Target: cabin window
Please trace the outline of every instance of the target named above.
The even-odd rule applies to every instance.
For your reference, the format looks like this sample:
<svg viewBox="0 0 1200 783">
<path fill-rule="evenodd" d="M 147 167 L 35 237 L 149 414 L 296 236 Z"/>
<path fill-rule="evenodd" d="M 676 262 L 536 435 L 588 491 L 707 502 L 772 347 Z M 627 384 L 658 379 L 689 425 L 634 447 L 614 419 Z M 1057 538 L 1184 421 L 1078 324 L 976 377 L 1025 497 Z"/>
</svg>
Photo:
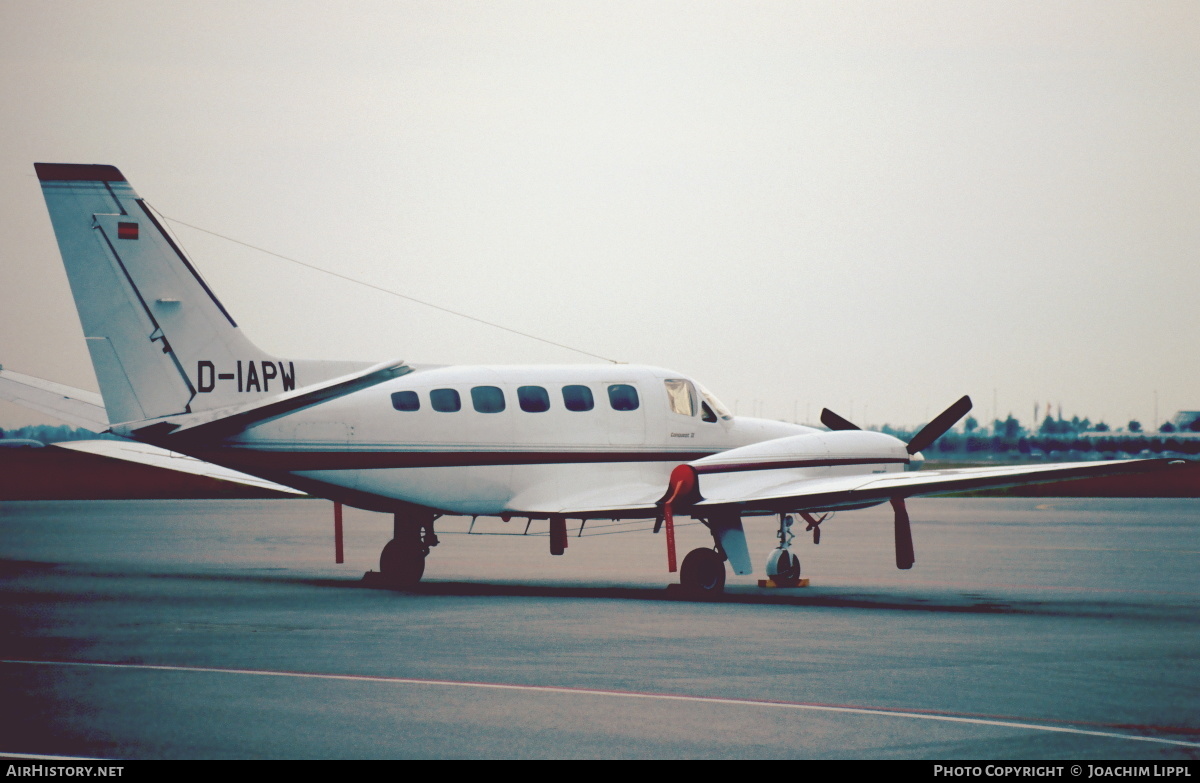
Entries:
<svg viewBox="0 0 1200 783">
<path fill-rule="evenodd" d="M 664 381 L 670 408 L 674 413 L 687 416 L 696 416 L 696 396 L 691 383 L 686 380 L 678 379 L 668 379 Z"/>
<path fill-rule="evenodd" d="M 594 401 L 592 392 L 589 387 L 582 385 L 569 385 L 563 387 L 562 393 L 565 407 L 571 411 L 588 411 L 594 409 Z"/>
<path fill-rule="evenodd" d="M 402 391 L 391 394 L 391 401 L 394 409 L 398 411 L 411 412 L 420 410 L 420 403 L 418 395 L 415 391 Z"/>
<path fill-rule="evenodd" d="M 471 388 L 471 395 L 474 408 L 479 413 L 498 413 L 505 410 L 505 402 L 502 390 L 498 387 L 492 386 L 479 386 Z"/>
<path fill-rule="evenodd" d="M 639 400 L 636 388 L 627 384 L 613 384 L 608 387 L 608 394 L 611 407 L 617 411 L 631 411 L 636 410 L 639 406 Z"/>
<path fill-rule="evenodd" d="M 550 406 L 548 393 L 545 388 L 538 386 L 522 386 L 518 388 L 518 396 L 520 408 L 526 412 L 544 412 L 548 410 Z"/>
<path fill-rule="evenodd" d="M 454 389 L 435 389 L 430 391 L 430 399 L 431 405 L 435 411 L 444 412 L 458 412 L 461 408 L 461 400 L 458 391 Z"/>
</svg>

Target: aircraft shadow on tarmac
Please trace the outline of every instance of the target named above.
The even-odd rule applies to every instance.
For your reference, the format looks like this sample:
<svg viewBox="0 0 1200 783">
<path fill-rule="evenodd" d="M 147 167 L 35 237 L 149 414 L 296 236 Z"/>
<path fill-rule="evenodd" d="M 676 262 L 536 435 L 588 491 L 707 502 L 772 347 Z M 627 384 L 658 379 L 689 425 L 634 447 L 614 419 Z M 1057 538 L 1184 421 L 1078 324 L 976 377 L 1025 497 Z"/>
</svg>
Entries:
<svg viewBox="0 0 1200 783">
<path fill-rule="evenodd" d="M 143 572 L 115 571 L 64 564 L 0 559 L 0 582 L 25 577 L 37 578 L 57 573 L 64 576 L 117 577 L 210 582 L 307 586 L 328 589 L 369 590 L 411 597 L 509 597 L 678 602 L 704 604 L 782 606 L 991 615 L 1089 616 L 1135 616 L 1145 619 L 1158 614 L 1200 622 L 1190 607 L 1167 607 L 1160 603 L 1122 600 L 1088 599 L 1031 600 L 1024 598 L 946 589 L 921 592 L 842 587 L 767 589 L 736 585 L 720 596 L 697 598 L 685 593 L 677 583 L 660 587 L 625 587 L 613 585 L 535 584 L 483 581 L 425 580 L 409 590 L 394 590 L 378 583 L 376 572 L 369 572 L 361 578 L 308 578 L 284 568 L 235 573 L 192 572 Z"/>
<path fill-rule="evenodd" d="M 723 595 L 695 598 L 676 583 L 658 587 L 638 587 L 536 584 L 478 581 L 424 581 L 408 590 L 394 590 L 376 582 L 374 572 L 369 572 L 360 580 L 286 578 L 290 581 L 322 587 L 366 589 L 411 596 L 466 597 L 519 597 L 678 602 L 700 604 L 783 606 L 987 615 L 1108 617 L 1129 616 L 1144 619 L 1160 616 L 1200 623 L 1192 607 L 1168 607 L 1159 603 L 1116 601 L 1104 599 L 1033 600 L 942 589 L 921 593 L 890 591 L 886 588 L 871 589 L 842 587 L 828 588 L 763 589 L 750 586 L 730 586 Z"/>
</svg>

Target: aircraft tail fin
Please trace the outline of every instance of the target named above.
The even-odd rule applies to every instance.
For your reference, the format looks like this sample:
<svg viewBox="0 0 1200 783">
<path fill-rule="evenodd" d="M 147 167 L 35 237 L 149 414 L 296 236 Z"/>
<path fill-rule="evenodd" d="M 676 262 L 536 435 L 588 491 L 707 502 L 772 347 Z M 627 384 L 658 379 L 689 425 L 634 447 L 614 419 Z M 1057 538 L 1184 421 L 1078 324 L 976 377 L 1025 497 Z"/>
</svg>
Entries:
<svg viewBox="0 0 1200 783">
<path fill-rule="evenodd" d="M 131 422 L 222 408 L 271 396 L 368 366 L 364 363 L 284 360 L 265 353 L 249 341 L 179 247 L 117 168 L 108 165 L 35 163 L 35 165 L 73 293 L 110 423 Z"/>
</svg>

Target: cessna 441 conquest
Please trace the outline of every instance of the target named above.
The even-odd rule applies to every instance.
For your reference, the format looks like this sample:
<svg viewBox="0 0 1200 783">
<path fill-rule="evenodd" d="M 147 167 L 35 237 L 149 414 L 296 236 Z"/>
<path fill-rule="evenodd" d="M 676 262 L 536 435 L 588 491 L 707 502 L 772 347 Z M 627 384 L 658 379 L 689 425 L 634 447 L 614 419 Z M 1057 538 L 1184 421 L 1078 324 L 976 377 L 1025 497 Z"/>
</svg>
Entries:
<svg viewBox="0 0 1200 783">
<path fill-rule="evenodd" d="M 665 530 L 669 571 L 676 571 L 673 523 L 678 514 L 700 520 L 713 535 L 713 547 L 690 551 L 679 569 L 680 584 L 698 596 L 724 590 L 727 560 L 737 575 L 753 572 L 742 524 L 747 516 L 777 517 L 780 545 L 768 555 L 767 574 L 779 585 L 796 585 L 801 565 L 788 546 L 794 514 L 817 536 L 827 513 L 890 502 L 895 512 L 896 567 L 907 570 L 915 561 L 905 497 L 1160 468 L 1167 460 L 1135 460 L 918 471 L 922 452 L 971 409 L 966 396 L 923 428 L 910 442 L 860 428 L 825 409 L 820 420 L 829 430 L 733 415 L 697 381 L 664 368 L 631 365 L 427 366 L 392 360 L 378 364 L 314 361 L 271 356 L 252 344 L 120 171 L 109 165 L 37 163 L 37 171 L 102 393 L 98 395 L 0 369 L 0 396 L 128 440 L 63 444 L 112 457 L 314 495 L 361 508 L 394 514 L 394 537 L 382 550 L 379 573 L 390 586 L 407 587 L 421 580 L 439 515 L 487 515 L 548 521 L 552 554 L 564 552 L 567 519 L 652 519 Z"/>
</svg>

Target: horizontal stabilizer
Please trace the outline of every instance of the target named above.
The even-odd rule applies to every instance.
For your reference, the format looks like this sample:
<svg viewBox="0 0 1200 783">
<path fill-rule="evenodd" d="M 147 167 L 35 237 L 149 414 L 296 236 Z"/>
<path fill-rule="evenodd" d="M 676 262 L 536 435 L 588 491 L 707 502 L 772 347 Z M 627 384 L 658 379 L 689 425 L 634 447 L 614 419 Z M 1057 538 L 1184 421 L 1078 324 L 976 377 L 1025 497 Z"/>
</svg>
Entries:
<svg viewBox="0 0 1200 783">
<path fill-rule="evenodd" d="M 79 389 L 7 370 L 0 369 L 0 398 L 52 416 L 64 422 L 96 432 L 103 432 L 109 428 L 109 420 L 100 394 Z"/>
<path fill-rule="evenodd" d="M 196 475 L 289 494 L 304 495 L 302 491 L 147 444 L 115 440 L 64 441 L 53 446 L 95 455 L 189 474 Z"/>
</svg>

